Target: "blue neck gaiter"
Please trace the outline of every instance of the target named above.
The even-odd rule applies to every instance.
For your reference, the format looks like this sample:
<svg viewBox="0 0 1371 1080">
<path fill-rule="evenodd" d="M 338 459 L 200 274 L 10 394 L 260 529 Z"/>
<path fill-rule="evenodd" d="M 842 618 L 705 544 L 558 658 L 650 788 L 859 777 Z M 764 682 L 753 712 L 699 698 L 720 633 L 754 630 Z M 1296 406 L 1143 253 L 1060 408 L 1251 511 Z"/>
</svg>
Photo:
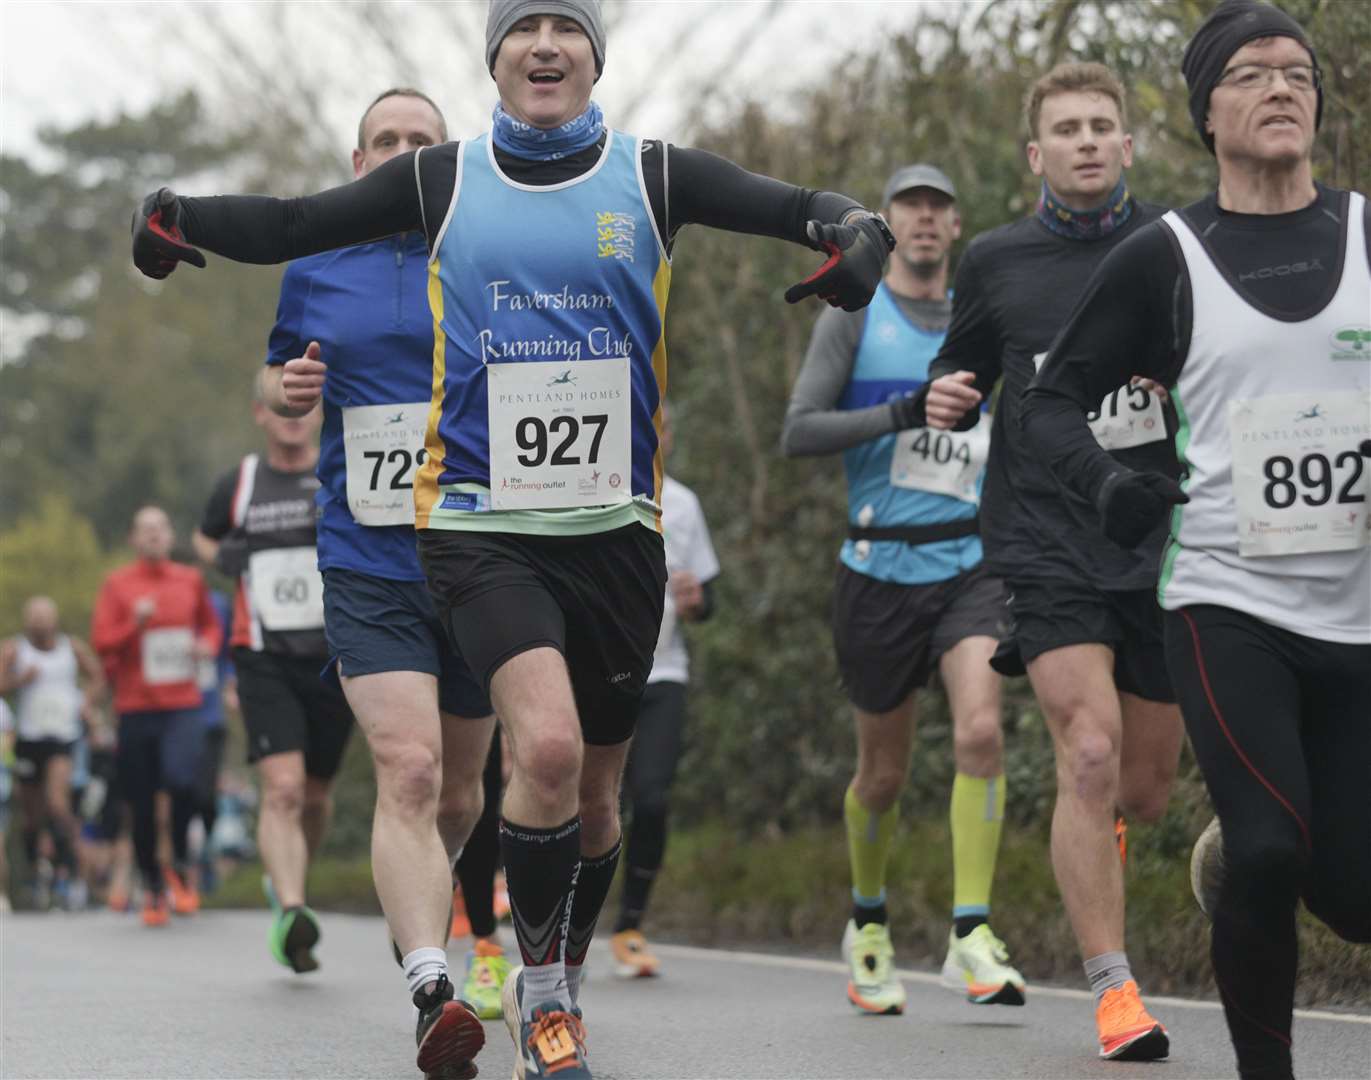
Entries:
<svg viewBox="0 0 1371 1080">
<path fill-rule="evenodd" d="M 1084 211 L 1070 209 L 1060 202 L 1044 180 L 1036 213 L 1039 220 L 1051 231 L 1071 239 L 1094 240 L 1108 235 L 1129 220 L 1135 204 L 1127 185 L 1125 176 L 1121 175 L 1117 185 L 1101 205 L 1095 209 Z"/>
<path fill-rule="evenodd" d="M 589 148 L 599 140 L 604 130 L 603 112 L 596 102 L 591 101 L 587 110 L 575 118 L 555 128 L 545 129 L 535 127 L 517 119 L 508 113 L 500 103 L 496 105 L 492 118 L 492 139 L 496 147 L 522 159 L 534 161 L 553 161 Z"/>
</svg>

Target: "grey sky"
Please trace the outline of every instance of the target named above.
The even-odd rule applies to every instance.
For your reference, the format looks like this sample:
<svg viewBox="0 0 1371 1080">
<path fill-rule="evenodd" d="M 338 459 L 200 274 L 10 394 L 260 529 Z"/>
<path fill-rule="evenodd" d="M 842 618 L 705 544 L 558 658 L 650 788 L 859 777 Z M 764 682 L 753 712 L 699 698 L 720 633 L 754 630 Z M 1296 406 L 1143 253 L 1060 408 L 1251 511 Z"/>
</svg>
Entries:
<svg viewBox="0 0 1371 1080">
<path fill-rule="evenodd" d="M 484 128 L 495 90 L 480 65 L 485 0 L 390 0 L 375 35 L 356 30 L 357 7 L 335 0 L 268 2 L 139 2 L 75 0 L 0 0 L 0 134 L 6 152 L 28 154 L 35 148 L 34 131 L 43 123 L 65 124 L 112 116 L 119 109 L 140 109 L 172 89 L 191 85 L 225 108 L 215 54 L 202 43 L 218 40 L 208 28 L 221 24 L 252 54 L 308 80 L 342 137 L 373 92 L 396 81 L 412 81 L 431 92 L 447 112 L 454 137 Z M 606 73 L 596 92 L 612 123 L 632 108 L 632 127 L 644 135 L 679 138 L 688 122 L 683 103 L 699 99 L 701 80 L 736 49 L 737 63 L 704 104 L 720 104 L 746 93 L 783 100 L 822 74 L 844 51 L 876 44 L 884 34 L 907 27 L 932 6 L 963 10 L 962 0 L 785 0 L 768 8 L 772 0 L 626 0 L 610 38 Z M 394 70 L 376 38 L 390 32 L 418 70 Z M 453 28 L 474 27 L 473 41 Z"/>
</svg>

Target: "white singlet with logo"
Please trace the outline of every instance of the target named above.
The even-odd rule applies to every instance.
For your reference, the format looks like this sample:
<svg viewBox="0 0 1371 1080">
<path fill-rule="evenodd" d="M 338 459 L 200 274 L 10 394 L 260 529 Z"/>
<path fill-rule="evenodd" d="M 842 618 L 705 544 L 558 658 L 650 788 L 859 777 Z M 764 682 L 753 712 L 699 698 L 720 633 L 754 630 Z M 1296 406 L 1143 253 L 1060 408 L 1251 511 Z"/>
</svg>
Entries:
<svg viewBox="0 0 1371 1080">
<path fill-rule="evenodd" d="M 149 686 L 166 685 L 196 680 L 196 660 L 194 654 L 194 635 L 189 627 L 168 627 L 146 630 L 141 633 L 140 647 L 143 682 Z"/>
<path fill-rule="evenodd" d="M 68 742 L 79 738 L 82 730 L 81 709 L 83 697 L 78 685 L 78 666 L 75 651 L 66 635 L 59 635 L 51 650 L 38 649 L 24 636 L 18 637 L 13 669 L 19 674 L 36 669 L 37 677 L 16 691 L 17 738 L 27 740 L 52 740 Z"/>
<path fill-rule="evenodd" d="M 718 576 L 720 568 L 699 498 L 689 488 L 665 475 L 662 488 L 663 534 L 668 575 L 689 572 L 703 584 Z M 684 634 L 668 579 L 665 600 L 663 621 L 654 655 L 653 667 L 647 680 L 649 684 L 668 681 L 686 684 L 689 677 L 689 661 Z"/>
<path fill-rule="evenodd" d="M 248 579 L 253 607 L 263 627 L 270 631 L 314 630 L 324 626 L 323 583 L 317 567 L 316 547 L 275 548 L 254 552 L 249 559 Z"/>
<path fill-rule="evenodd" d="M 503 362 L 487 364 L 491 505 L 495 510 L 548 509 L 600 506 L 631 499 L 631 397 L 629 359 L 623 357 L 573 362 Z"/>
<path fill-rule="evenodd" d="M 955 432 L 926 428 L 909 429 L 897 433 L 891 459 L 890 480 L 892 486 L 951 496 L 963 501 L 979 504 L 978 482 L 988 456 L 990 433 L 989 423 L 979 423 L 968 431 Z"/>
<path fill-rule="evenodd" d="M 1234 289 L 1182 216 L 1171 211 L 1162 220 L 1175 236 L 1186 265 L 1192 293 L 1193 323 L 1190 345 L 1172 394 L 1180 420 L 1177 449 L 1190 474 L 1183 485 L 1192 500 L 1176 510 L 1159 589 L 1162 606 L 1170 611 L 1198 603 L 1224 606 L 1313 639 L 1356 644 L 1371 643 L 1371 461 L 1359 453 L 1360 444 L 1371 436 L 1371 350 L 1347 345 L 1371 332 L 1371 276 L 1363 227 L 1364 197 L 1352 192 L 1346 204 L 1343 266 L 1336 292 L 1324 308 L 1306 319 L 1288 320 L 1255 308 Z"/>
<path fill-rule="evenodd" d="M 346 407 L 342 409 L 348 507 L 355 521 L 364 526 L 413 526 L 415 517 L 413 487 L 414 475 L 426 460 L 424 442 L 430 406 L 429 402 Z"/>
<path fill-rule="evenodd" d="M 1111 451 L 1135 447 L 1166 439 L 1165 421 L 1160 398 L 1141 385 L 1126 385 L 1118 388 L 1104 398 L 1099 407 L 1086 413 L 1087 423 L 1096 440 L 1103 449 Z M 1042 351 L 1033 356 L 1035 370 L 1040 370 L 1048 354 Z"/>
</svg>

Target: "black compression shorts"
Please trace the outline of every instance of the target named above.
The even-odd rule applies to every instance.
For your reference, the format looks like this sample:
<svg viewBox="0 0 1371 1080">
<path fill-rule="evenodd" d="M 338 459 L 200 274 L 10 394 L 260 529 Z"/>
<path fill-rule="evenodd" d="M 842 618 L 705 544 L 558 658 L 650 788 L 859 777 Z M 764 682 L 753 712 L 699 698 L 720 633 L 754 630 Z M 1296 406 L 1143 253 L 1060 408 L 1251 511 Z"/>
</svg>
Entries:
<svg viewBox="0 0 1371 1080">
<path fill-rule="evenodd" d="M 1167 670 L 1163 643 L 1162 614 L 1153 589 L 1112 592 L 1100 591 L 1084 580 L 1063 580 L 1008 581 L 1009 605 L 1013 623 L 1009 637 L 1003 642 L 993 665 L 1005 675 L 1022 674 L 1022 666 L 1048 651 L 1073 645 L 1098 643 L 1112 647 L 1115 656 L 1114 679 L 1117 690 L 1154 702 L 1174 703 L 1176 699 Z M 1013 664 L 1015 652 L 1021 664 Z"/>
<path fill-rule="evenodd" d="M 320 779 L 331 779 L 338 773 L 354 720 L 336 680 L 321 679 L 324 657 L 290 657 L 237 647 L 233 651 L 241 710 L 247 735 L 247 758 L 252 764 L 270 755 L 298 751 L 304 754 L 306 775 Z"/>
<path fill-rule="evenodd" d="M 566 660 L 585 742 L 612 746 L 631 737 L 662 620 L 666 572 L 662 537 L 636 523 L 605 533 L 566 537 L 428 529 L 419 531 L 419 549 L 431 593 L 451 639 L 488 695 L 493 675 L 501 665 L 522 652 L 542 646 L 558 649 Z"/>
<path fill-rule="evenodd" d="M 914 690 L 926 686 L 942 655 L 964 639 L 975 636 L 998 638 L 1004 633 L 1006 618 L 1004 586 L 980 566 L 940 583 L 908 585 L 877 580 L 840 564 L 834 593 L 832 629 L 843 684 L 853 705 L 866 712 L 883 713 L 898 707 Z"/>
</svg>

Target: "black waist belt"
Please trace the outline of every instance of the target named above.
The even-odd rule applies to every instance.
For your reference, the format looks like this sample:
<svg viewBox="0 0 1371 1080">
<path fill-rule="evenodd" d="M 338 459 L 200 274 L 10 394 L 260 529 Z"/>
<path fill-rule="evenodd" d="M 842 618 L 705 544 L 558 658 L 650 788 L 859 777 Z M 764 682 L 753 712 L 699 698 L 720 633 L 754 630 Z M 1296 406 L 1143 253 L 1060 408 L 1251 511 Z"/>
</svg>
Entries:
<svg viewBox="0 0 1371 1080">
<path fill-rule="evenodd" d="M 977 514 L 969 518 L 951 522 L 918 526 L 914 525 L 877 527 L 863 527 L 849 524 L 848 537 L 854 541 L 898 541 L 913 545 L 926 544 L 977 535 L 979 531 L 979 518 Z"/>
</svg>

